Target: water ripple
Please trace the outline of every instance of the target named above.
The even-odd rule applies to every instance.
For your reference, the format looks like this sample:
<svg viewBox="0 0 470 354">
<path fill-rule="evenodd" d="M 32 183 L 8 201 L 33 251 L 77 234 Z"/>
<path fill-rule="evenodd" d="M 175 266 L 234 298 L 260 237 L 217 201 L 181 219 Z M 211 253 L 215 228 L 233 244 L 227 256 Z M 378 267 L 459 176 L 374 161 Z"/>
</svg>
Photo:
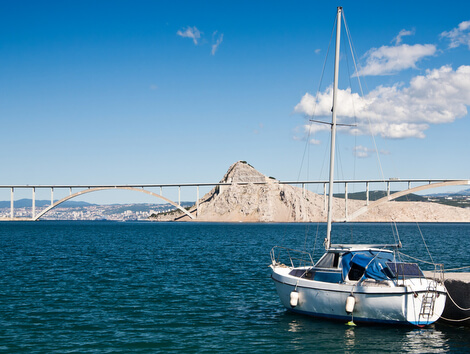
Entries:
<svg viewBox="0 0 470 354">
<path fill-rule="evenodd" d="M 269 250 L 274 244 L 304 242 L 306 226 L 265 224 L 182 224 L 83 222 L 41 222 L 37 223 L 0 223 L 0 338 L 0 352 L 57 353 L 111 353 L 177 351 L 188 352 L 267 352 L 271 353 L 328 351 L 333 352 L 415 352 L 469 351 L 470 347 L 466 329 L 441 325 L 421 330 L 374 326 L 347 327 L 340 323 L 321 321 L 288 313 L 281 306 L 269 276 Z M 455 254 L 455 245 L 469 239 L 470 226 L 455 225 L 450 228 L 431 227 L 430 243 L 440 244 L 444 231 L 449 241 L 440 248 L 453 266 L 467 256 Z M 360 226 L 359 234 L 371 238 L 376 237 L 370 226 Z M 401 233 L 408 241 L 410 229 L 405 227 Z M 461 239 L 452 245 L 451 236 L 458 235 Z M 411 251 L 416 248 L 412 242 Z"/>
</svg>

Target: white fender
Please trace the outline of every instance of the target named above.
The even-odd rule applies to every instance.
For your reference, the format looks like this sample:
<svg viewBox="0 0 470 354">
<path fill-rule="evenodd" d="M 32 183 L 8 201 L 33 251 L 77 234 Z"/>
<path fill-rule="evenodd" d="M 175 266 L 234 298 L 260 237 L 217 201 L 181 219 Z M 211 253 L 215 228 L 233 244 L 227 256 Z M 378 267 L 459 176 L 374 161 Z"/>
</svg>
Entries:
<svg viewBox="0 0 470 354">
<path fill-rule="evenodd" d="M 298 304 L 299 297 L 299 293 L 296 291 L 292 291 L 290 294 L 290 304 L 292 308 L 296 307 Z"/>
<path fill-rule="evenodd" d="M 350 314 L 354 311 L 355 303 L 355 297 L 351 295 L 347 298 L 345 309 L 348 314 Z"/>
</svg>

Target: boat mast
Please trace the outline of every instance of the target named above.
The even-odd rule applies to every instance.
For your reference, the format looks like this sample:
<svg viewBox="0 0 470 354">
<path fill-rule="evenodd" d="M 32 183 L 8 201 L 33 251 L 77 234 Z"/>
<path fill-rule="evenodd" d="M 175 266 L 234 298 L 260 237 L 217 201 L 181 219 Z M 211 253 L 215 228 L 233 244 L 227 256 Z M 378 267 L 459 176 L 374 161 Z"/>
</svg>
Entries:
<svg viewBox="0 0 470 354">
<path fill-rule="evenodd" d="M 331 235 L 332 213 L 333 191 L 334 168 L 335 148 L 336 126 L 336 112 L 337 104 L 336 106 L 338 83 L 339 61 L 340 42 L 341 22 L 342 7 L 337 7 L 337 17 L 336 22 L 337 24 L 336 31 L 335 60 L 334 71 L 333 102 L 332 111 L 331 136 L 330 157 L 329 186 L 328 204 L 327 223 L 327 235 L 325 241 L 325 248 L 329 249 L 331 245 Z"/>
</svg>

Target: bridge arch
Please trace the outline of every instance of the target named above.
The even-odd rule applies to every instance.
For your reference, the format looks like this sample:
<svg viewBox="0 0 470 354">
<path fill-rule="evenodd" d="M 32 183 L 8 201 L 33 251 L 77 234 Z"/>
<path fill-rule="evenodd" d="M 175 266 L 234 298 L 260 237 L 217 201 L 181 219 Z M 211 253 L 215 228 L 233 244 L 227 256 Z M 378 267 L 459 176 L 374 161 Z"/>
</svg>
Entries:
<svg viewBox="0 0 470 354">
<path fill-rule="evenodd" d="M 370 209 L 378 206 L 385 203 L 406 195 L 424 190 L 429 189 L 437 188 L 447 186 L 468 185 L 470 184 L 470 180 L 454 180 L 456 181 L 451 181 L 434 183 L 430 183 L 426 185 L 419 186 L 398 192 L 388 195 L 373 202 L 357 210 L 349 216 L 347 217 L 345 221 L 353 221 L 354 219 L 368 211 Z"/>
<path fill-rule="evenodd" d="M 167 198 L 153 192 L 140 188 L 121 186 L 111 187 L 101 187 L 89 188 L 75 193 L 61 199 L 51 205 L 36 215 L 33 219 L 35 221 L 39 220 L 40 218 L 48 212 L 64 202 L 73 198 L 89 193 L 105 190 L 114 190 L 118 189 L 123 190 L 128 190 L 135 191 L 147 194 L 161 199 L 172 205 L 183 212 L 192 219 L 195 217 L 185 209 L 176 203 Z"/>
</svg>

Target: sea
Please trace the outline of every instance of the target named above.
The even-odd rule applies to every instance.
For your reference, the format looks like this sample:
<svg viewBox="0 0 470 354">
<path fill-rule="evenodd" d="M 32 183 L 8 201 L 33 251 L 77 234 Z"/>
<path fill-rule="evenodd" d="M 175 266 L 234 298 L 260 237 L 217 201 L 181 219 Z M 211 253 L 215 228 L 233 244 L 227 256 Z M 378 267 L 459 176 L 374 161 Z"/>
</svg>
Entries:
<svg viewBox="0 0 470 354">
<path fill-rule="evenodd" d="M 269 270 L 271 248 L 275 245 L 309 250 L 317 258 L 321 255 L 326 224 L 166 223 L 146 222 L 69 221 L 41 221 L 37 222 L 0 222 L 0 353 L 154 353 L 167 352 L 200 353 L 362 353 L 391 352 L 417 353 L 470 352 L 470 327 L 437 323 L 425 328 L 378 325 L 349 326 L 344 323 L 317 319 L 291 313 L 280 304 Z M 333 224 L 333 242 L 392 243 L 399 239 L 403 245 L 403 252 L 417 258 L 443 263 L 447 270 L 470 265 L 470 224 L 370 224 Z"/>
</svg>

